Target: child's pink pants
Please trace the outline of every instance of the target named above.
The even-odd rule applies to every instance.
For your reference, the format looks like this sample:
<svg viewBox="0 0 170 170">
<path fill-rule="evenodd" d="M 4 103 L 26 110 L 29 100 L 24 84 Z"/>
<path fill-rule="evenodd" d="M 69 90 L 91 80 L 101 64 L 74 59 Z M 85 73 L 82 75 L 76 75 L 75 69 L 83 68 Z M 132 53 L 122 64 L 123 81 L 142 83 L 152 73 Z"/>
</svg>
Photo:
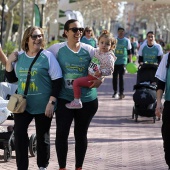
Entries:
<svg viewBox="0 0 170 170">
<path fill-rule="evenodd" d="M 81 87 L 90 87 L 93 83 L 94 82 L 89 82 L 90 80 L 94 80 L 98 79 L 90 75 L 89 75 L 85 77 L 81 77 L 74 80 L 73 84 L 74 98 L 79 99 L 81 96 Z"/>
</svg>

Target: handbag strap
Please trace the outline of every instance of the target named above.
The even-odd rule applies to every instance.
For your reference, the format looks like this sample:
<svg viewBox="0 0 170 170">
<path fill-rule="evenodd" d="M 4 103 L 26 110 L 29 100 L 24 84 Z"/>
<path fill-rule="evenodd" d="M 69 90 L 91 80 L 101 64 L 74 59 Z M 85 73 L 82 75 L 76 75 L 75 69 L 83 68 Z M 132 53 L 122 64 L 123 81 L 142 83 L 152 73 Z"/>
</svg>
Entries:
<svg viewBox="0 0 170 170">
<path fill-rule="evenodd" d="M 31 69 L 33 65 L 39 56 L 40 54 L 43 50 L 44 49 L 40 49 L 40 50 L 36 55 L 29 68 L 27 76 L 26 84 L 24 92 L 24 96 L 26 97 L 28 90 L 29 85 L 31 76 Z"/>
</svg>

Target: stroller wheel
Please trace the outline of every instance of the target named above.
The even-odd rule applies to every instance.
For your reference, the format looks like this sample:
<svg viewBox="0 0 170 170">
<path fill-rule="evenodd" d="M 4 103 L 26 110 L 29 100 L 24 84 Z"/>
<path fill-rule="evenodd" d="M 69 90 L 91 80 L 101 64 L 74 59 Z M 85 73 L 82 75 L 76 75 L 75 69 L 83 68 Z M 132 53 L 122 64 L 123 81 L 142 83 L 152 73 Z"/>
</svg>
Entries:
<svg viewBox="0 0 170 170">
<path fill-rule="evenodd" d="M 29 151 L 31 156 L 34 157 L 36 156 L 37 149 L 37 145 L 36 134 L 32 134 L 30 138 L 29 145 Z"/>
<path fill-rule="evenodd" d="M 6 147 L 4 150 L 4 160 L 5 162 L 9 162 L 11 160 L 12 152 L 12 148 L 10 147 Z"/>
</svg>

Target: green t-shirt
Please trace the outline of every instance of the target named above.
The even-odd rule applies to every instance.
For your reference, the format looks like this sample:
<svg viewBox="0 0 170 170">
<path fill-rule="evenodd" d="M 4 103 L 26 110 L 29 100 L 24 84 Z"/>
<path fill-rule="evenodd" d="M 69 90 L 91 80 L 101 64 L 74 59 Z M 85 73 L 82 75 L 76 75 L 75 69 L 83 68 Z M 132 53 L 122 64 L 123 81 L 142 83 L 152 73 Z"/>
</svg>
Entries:
<svg viewBox="0 0 170 170">
<path fill-rule="evenodd" d="M 79 43 L 81 44 L 81 46 L 78 52 L 75 52 L 68 48 L 70 47 L 67 46 L 67 42 L 65 42 L 61 43 L 55 44 L 48 48 L 47 50 L 51 51 L 52 53 L 56 55 L 58 61 L 61 67 L 63 76 L 63 85 L 59 98 L 65 99 L 71 101 L 74 99 L 73 90 L 73 83 L 74 79 L 79 78 L 77 77 L 87 76 L 88 72 L 88 67 L 90 63 L 91 59 L 94 55 L 95 50 L 93 47 L 83 43 Z M 96 88 L 88 88 L 82 87 L 81 90 L 81 98 L 82 102 L 89 102 L 97 98 L 97 93 Z"/>
<path fill-rule="evenodd" d="M 45 113 L 46 106 L 49 100 L 50 95 L 51 97 L 52 85 L 51 80 L 54 80 L 62 77 L 61 70 L 57 61 L 53 54 L 45 50 L 43 50 L 34 64 L 31 70 L 31 77 L 30 81 L 26 101 L 27 99 L 27 103 L 26 110 L 27 111 L 32 114 L 36 114 Z M 15 65 L 15 69 L 16 75 L 18 79 L 18 94 L 24 94 L 24 92 L 26 84 L 26 80 L 29 67 L 32 62 L 34 58 L 35 57 L 30 57 L 24 52 L 20 52 L 18 56 L 18 59 Z"/>
<path fill-rule="evenodd" d="M 149 63 L 153 64 L 154 63 L 158 63 L 158 56 L 162 56 L 163 55 L 163 51 L 161 46 L 159 45 L 161 44 L 154 43 L 154 45 L 150 47 L 150 46 L 147 45 L 147 41 L 143 43 L 140 47 L 138 54 L 143 57 L 143 62 L 145 63 Z"/>
<path fill-rule="evenodd" d="M 97 47 L 97 41 L 93 38 L 87 39 L 84 35 L 81 40 L 81 42 L 86 43 L 84 44 L 88 44 L 95 48 Z"/>
<path fill-rule="evenodd" d="M 165 88 L 166 86 L 165 91 L 165 99 L 166 101 L 170 101 L 170 81 L 166 81 L 166 85 Z M 167 70 L 166 80 L 170 80 L 170 66 Z"/>
<path fill-rule="evenodd" d="M 135 50 L 137 49 L 137 42 L 132 42 L 132 44 Z"/>
<path fill-rule="evenodd" d="M 155 46 L 149 48 L 146 44 L 146 47 L 145 45 L 142 51 L 143 61 L 145 63 L 157 63 L 157 59 L 159 51 L 157 47 Z"/>
<path fill-rule="evenodd" d="M 127 64 L 128 55 L 127 50 L 131 49 L 132 48 L 131 45 L 130 40 L 125 37 L 123 38 L 117 38 L 117 43 L 115 51 L 115 55 L 117 58 L 116 63 L 115 61 L 115 65 L 126 64 Z"/>
</svg>

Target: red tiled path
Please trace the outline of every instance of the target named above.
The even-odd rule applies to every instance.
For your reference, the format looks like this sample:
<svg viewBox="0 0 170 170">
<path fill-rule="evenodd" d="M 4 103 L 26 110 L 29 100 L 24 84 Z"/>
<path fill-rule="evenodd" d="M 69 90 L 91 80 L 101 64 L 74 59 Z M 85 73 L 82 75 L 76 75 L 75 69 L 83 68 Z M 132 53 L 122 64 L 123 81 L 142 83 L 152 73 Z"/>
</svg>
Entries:
<svg viewBox="0 0 170 170">
<path fill-rule="evenodd" d="M 88 137 L 89 141 L 88 148 L 86 156 L 84 163 L 83 170 L 168 170 L 167 166 L 164 160 L 164 155 L 162 146 L 161 129 L 161 121 L 157 121 L 154 125 L 152 118 L 143 117 L 139 117 L 137 124 L 132 118 L 132 108 L 134 103 L 132 99 L 133 91 L 133 86 L 136 81 L 136 75 L 125 74 L 125 98 L 122 100 L 117 100 L 112 98 L 112 82 L 111 76 L 105 79 L 105 81 L 98 90 L 99 106 L 98 111 L 92 121 L 89 130 Z M 49 166 L 47 170 L 58 170 L 58 166 L 57 161 L 54 143 L 55 143 L 55 121 L 53 120 L 51 128 L 51 157 Z M 73 128 L 71 128 L 69 140 L 69 149 L 68 153 L 67 166 L 68 170 L 74 170 L 75 159 L 74 156 L 74 143 Z M 11 162 L 4 162 L 3 157 L 3 150 L 0 150 L 0 170 L 16 170 L 15 157 L 15 153 L 13 150 L 13 156 Z M 29 157 L 30 163 L 29 170 L 38 170 L 35 157 Z M 30 135 L 35 132 L 34 127 L 34 123 L 31 123 L 29 130 Z M 3 123 L 4 128 L 5 127 L 10 124 L 13 124 L 13 121 L 7 121 Z"/>
</svg>

